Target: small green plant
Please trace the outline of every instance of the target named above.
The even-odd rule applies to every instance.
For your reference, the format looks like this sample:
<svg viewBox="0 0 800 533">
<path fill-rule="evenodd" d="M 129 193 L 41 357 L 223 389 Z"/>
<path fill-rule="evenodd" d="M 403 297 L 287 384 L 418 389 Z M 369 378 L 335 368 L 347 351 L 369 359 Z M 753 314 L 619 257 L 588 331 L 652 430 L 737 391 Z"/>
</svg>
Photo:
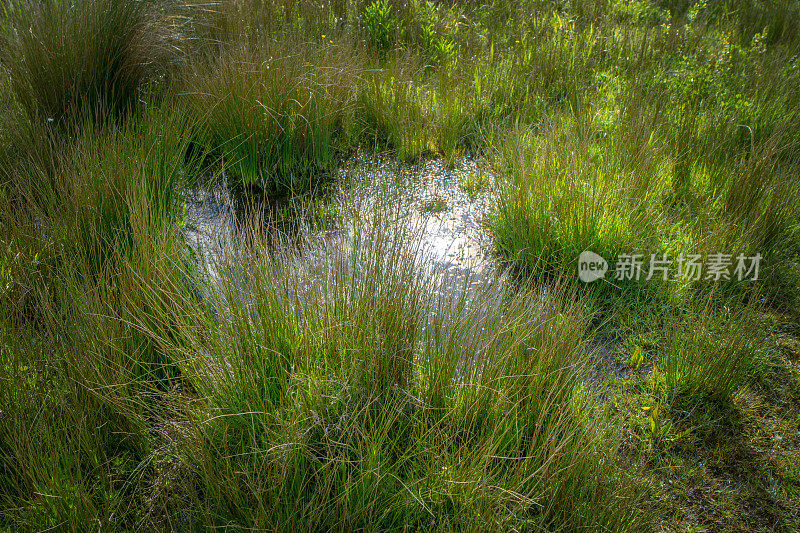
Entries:
<svg viewBox="0 0 800 533">
<path fill-rule="evenodd" d="M 447 210 L 448 208 L 446 200 L 444 198 L 437 196 L 432 197 L 421 202 L 420 208 L 421 212 L 427 214 L 435 214 L 443 212 Z"/>
<path fill-rule="evenodd" d="M 660 447 L 666 439 L 672 428 L 672 422 L 669 420 L 662 421 L 659 417 L 659 405 L 655 404 L 649 411 L 649 415 L 647 419 L 647 428 L 649 431 L 649 436 L 657 447 Z"/>
<path fill-rule="evenodd" d="M 471 201 L 474 201 L 480 194 L 488 189 L 491 184 L 488 174 L 484 172 L 468 173 L 460 182 L 460 188 L 467 194 Z"/>
<path fill-rule="evenodd" d="M 638 371 L 642 364 L 644 358 L 643 353 L 640 347 L 637 347 L 631 355 L 629 361 L 629 365 L 633 368 Z"/>
<path fill-rule="evenodd" d="M 651 449 L 660 453 L 668 452 L 681 440 L 695 430 L 694 426 L 680 431 L 674 431 L 675 426 L 672 419 L 664 419 L 660 403 L 643 405 L 642 409 L 647 415 L 644 422 L 644 438 L 647 445 Z"/>
<path fill-rule="evenodd" d="M 456 56 L 456 44 L 453 39 L 438 34 L 434 25 L 430 23 L 424 24 L 420 28 L 422 40 L 422 45 L 428 58 L 433 62 L 437 64 L 447 64 Z"/>
<path fill-rule="evenodd" d="M 379 53 L 383 57 L 391 50 L 393 49 L 401 32 L 399 23 L 394 17 L 392 13 L 392 7 L 387 0 L 374 0 L 364 9 L 363 18 L 367 33 L 371 44 Z"/>
<path fill-rule="evenodd" d="M 457 30 L 457 14 L 452 11 L 439 6 L 429 0 L 418 3 L 415 11 L 418 23 L 419 43 L 422 52 L 427 61 L 434 65 L 447 65 L 457 56 L 456 34 Z M 440 13 L 440 9 L 445 10 L 444 17 Z"/>
</svg>

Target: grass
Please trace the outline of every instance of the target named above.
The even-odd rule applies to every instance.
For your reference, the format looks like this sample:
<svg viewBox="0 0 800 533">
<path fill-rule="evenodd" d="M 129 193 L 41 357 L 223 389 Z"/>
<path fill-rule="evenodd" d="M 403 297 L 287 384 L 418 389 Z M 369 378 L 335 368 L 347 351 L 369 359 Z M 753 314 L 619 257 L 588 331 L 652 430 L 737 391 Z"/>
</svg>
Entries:
<svg viewBox="0 0 800 533">
<path fill-rule="evenodd" d="M 563 529 L 611 524 L 630 529 L 637 519 L 629 506 L 610 506 L 611 490 L 631 491 L 630 485 L 612 483 L 613 471 L 599 463 L 593 450 L 607 435 L 581 394 L 581 375 L 586 369 L 582 333 L 586 321 L 560 290 L 546 297 L 485 294 L 484 299 L 508 298 L 503 312 L 472 311 L 457 305 L 447 317 L 425 327 L 433 281 L 414 272 L 414 264 L 392 235 L 381 234 L 377 223 L 358 230 L 347 246 L 321 250 L 327 262 L 310 272 L 286 269 L 291 262 L 262 249 L 225 251 L 217 268 L 223 273 L 220 284 L 209 292 L 219 314 L 215 319 L 200 311 L 185 319 L 200 326 L 181 331 L 187 338 L 158 337 L 160 342 L 199 377 L 198 393 L 206 406 L 189 428 L 194 444 L 187 495 L 202 524 L 240 523 L 243 527 L 267 528 L 311 525 L 315 528 L 349 529 L 367 526 L 392 529 L 422 525 L 444 529 L 470 527 L 504 528 L 527 523 Z M 242 305 L 241 279 L 249 280 L 250 305 Z M 617 497 L 636 499 L 634 492 L 616 492 Z M 563 484 L 546 483 L 555 475 Z"/>
<path fill-rule="evenodd" d="M 85 2 L 76 7 L 59 0 L 49 0 L 45 2 L 8 2 L 3 5 L 7 25 L 3 37 L 3 57 L 17 100 L 32 120 L 57 122 L 79 120 L 81 114 L 88 112 L 100 119 L 126 112 L 136 104 L 138 90 L 167 69 L 175 42 L 169 23 L 159 19 L 164 16 L 157 2 L 143 1 L 119 2 L 100 0 Z"/>
<path fill-rule="evenodd" d="M 268 44 L 243 44 L 237 49 L 225 52 L 208 67 L 198 68 L 188 83 L 189 105 L 197 122 L 202 125 L 198 140 L 209 152 L 218 158 L 225 172 L 243 186 L 255 186 L 281 196 L 294 191 L 302 192 L 314 186 L 320 175 L 331 172 L 338 152 L 347 150 L 360 71 L 352 52 L 344 51 L 341 46 L 312 46 L 299 40 L 282 39 Z"/>
<path fill-rule="evenodd" d="M 638 150 L 620 137 L 630 135 L 629 124 L 622 125 L 611 141 L 598 142 L 591 137 L 591 126 L 586 123 L 553 127 L 557 130 L 540 136 L 529 130 L 514 133 L 504 142 L 503 151 L 499 156 L 503 171 L 508 173 L 510 186 L 499 205 L 493 228 L 500 249 L 524 266 L 553 272 L 573 270 L 581 250 L 591 250 L 605 257 L 611 258 L 630 250 L 647 250 L 657 254 L 662 251 L 658 233 L 664 221 L 652 207 L 662 203 L 667 171 L 658 154 L 658 147 L 648 139 Z M 644 160 L 637 158 L 641 154 L 647 154 Z"/>
<path fill-rule="evenodd" d="M 798 328 L 798 163 L 799 4 L 646 1 L 562 2 L 295 1 L 289 2 L 27 1 L 4 1 L 0 9 L 0 530 L 256 530 L 789 531 L 797 529 L 800 510 Z M 497 198 L 485 218 L 503 276 L 448 286 L 421 255 L 422 244 L 390 198 L 314 197 L 355 151 L 387 153 L 398 160 L 482 158 L 492 172 L 463 178 L 458 185 L 469 195 Z M 189 245 L 186 195 L 222 187 L 237 200 L 236 226 L 204 255 Z M 702 260 L 719 253 L 731 257 L 726 277 L 617 277 L 619 255 Z M 288 217 L 319 212 L 324 228 L 293 238 L 291 221 L 271 222 L 253 199 L 267 200 Z M 610 274 L 587 286 L 576 277 L 577 256 L 587 249 L 609 260 Z M 761 256 L 758 280 L 737 280 L 736 257 Z M 425 214 L 449 209 L 438 195 L 417 206 Z"/>
</svg>

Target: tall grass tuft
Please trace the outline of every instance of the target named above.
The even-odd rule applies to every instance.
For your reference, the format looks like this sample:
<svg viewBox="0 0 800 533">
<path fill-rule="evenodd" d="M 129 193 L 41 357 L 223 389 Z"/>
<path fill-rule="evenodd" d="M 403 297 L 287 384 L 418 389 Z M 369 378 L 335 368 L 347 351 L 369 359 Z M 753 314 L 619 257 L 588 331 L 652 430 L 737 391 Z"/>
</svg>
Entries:
<svg viewBox="0 0 800 533">
<path fill-rule="evenodd" d="M 92 521 L 102 528 L 130 528 L 150 512 L 145 494 L 158 482 L 155 451 L 166 444 L 152 435 L 164 430 L 165 419 L 175 420 L 169 389 L 179 381 L 178 369 L 142 330 L 133 326 L 134 320 L 158 324 L 175 308 L 169 302 L 188 291 L 182 272 L 183 250 L 175 202 L 186 147 L 180 122 L 160 122 L 157 113 L 138 117 L 141 122 L 105 128 L 102 132 L 87 126 L 75 139 L 54 138 L 45 125 L 32 126 L 44 139 L 38 146 L 51 151 L 48 155 L 25 153 L 3 167 L 3 181 L 7 197 L 0 211 L 4 272 L 9 276 L 0 296 L 3 335 L 0 341 L 0 377 L 5 385 L 0 416 L 0 503 L 5 527 L 28 529 L 43 527 L 79 529 Z M 142 280 L 155 281 L 160 296 L 144 298 Z M 5 269 L 10 256 L 13 268 Z"/>
<path fill-rule="evenodd" d="M 119 115 L 134 107 L 143 86 L 164 72 L 167 59 L 173 54 L 177 40 L 169 25 L 162 20 L 166 17 L 159 2 L 147 0 L 92 0 L 76 3 L 60 0 L 30 1 L 15 1 L 8 16 L 10 29 L 3 35 L 1 60 L 9 73 L 16 98 L 32 120 L 58 122 L 76 120 L 87 110 L 96 118 Z"/>
<path fill-rule="evenodd" d="M 188 82 L 188 102 L 202 130 L 198 140 L 217 156 L 231 182 L 244 186 L 255 186 L 273 194 L 284 195 L 290 192 L 301 192 L 312 187 L 322 175 L 331 170 L 338 153 L 347 148 L 352 128 L 354 108 L 360 71 L 357 55 L 346 45 L 325 44 L 316 47 L 304 42 L 287 38 L 279 42 L 271 40 L 236 45 L 233 50 L 225 50 L 207 66 L 200 66 Z"/>
<path fill-rule="evenodd" d="M 743 385 L 747 377 L 755 373 L 759 350 L 763 350 L 765 346 L 759 346 L 759 326 L 756 302 L 748 303 L 742 298 L 730 299 L 722 304 L 709 296 L 703 309 L 680 318 L 672 317 L 668 320 L 665 328 L 666 346 L 661 368 L 664 373 L 668 395 L 681 401 L 694 401 L 706 399 L 729 401 L 734 393 Z"/>
<path fill-rule="evenodd" d="M 492 222 L 497 245 L 505 255 L 530 272 L 569 272 L 574 270 L 578 256 L 583 250 L 591 250 L 610 259 L 621 253 L 658 253 L 659 222 L 663 219 L 657 209 L 663 199 L 668 181 L 658 139 L 652 135 L 637 135 L 638 131 L 647 127 L 645 121 L 636 123 L 638 117 L 618 123 L 613 139 L 598 139 L 590 121 L 583 118 L 556 120 L 540 134 L 530 129 L 514 132 L 501 142 L 497 150 L 499 171 L 507 177 L 507 184 Z"/>
<path fill-rule="evenodd" d="M 603 428 L 606 420 L 584 387 L 589 363 L 583 337 L 587 319 L 562 287 L 513 295 L 495 287 L 470 300 L 464 295 L 437 301 L 435 280 L 419 272 L 420 263 L 398 244 L 405 241 L 400 228 L 389 229 L 379 220 L 360 225 L 334 245 L 312 241 L 298 251 L 270 252 L 250 229 L 241 240 L 248 245 L 224 248 L 213 269 L 220 277 L 209 282 L 206 299 L 214 305 L 214 314 L 183 305 L 182 325 L 167 335 L 142 322 L 138 323 L 196 385 L 200 399 L 182 459 L 190 473 L 183 490 L 190 502 L 189 523 L 272 529 L 424 528 L 504 530 L 531 524 L 551 530 L 609 527 L 631 531 L 638 522 L 632 483 L 601 455 L 614 453 L 614 437 Z"/>
</svg>

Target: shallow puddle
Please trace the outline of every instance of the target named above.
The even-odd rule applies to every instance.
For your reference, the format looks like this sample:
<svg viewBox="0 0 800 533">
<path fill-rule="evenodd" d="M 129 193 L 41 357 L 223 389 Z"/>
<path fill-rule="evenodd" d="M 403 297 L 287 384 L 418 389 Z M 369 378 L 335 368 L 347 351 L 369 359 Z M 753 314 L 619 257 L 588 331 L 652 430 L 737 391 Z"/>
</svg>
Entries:
<svg viewBox="0 0 800 533">
<path fill-rule="evenodd" d="M 409 247 L 415 249 L 424 263 L 432 267 L 437 276 L 441 278 L 440 291 L 456 290 L 466 286 L 474 289 L 491 281 L 497 273 L 491 237 L 487 229 L 488 218 L 494 199 L 494 178 L 486 163 L 465 158 L 450 168 L 440 160 L 427 160 L 414 164 L 404 164 L 378 158 L 361 157 L 349 162 L 341 171 L 340 180 L 344 187 L 343 196 L 346 205 L 356 206 L 361 216 L 380 216 L 389 222 L 403 227 L 408 235 Z"/>
<path fill-rule="evenodd" d="M 450 168 L 437 159 L 411 164 L 398 163 L 387 158 L 357 155 L 340 168 L 334 180 L 338 188 L 324 200 L 301 200 L 291 205 L 265 207 L 261 217 L 275 246 L 287 248 L 301 246 L 308 249 L 347 245 L 346 236 L 356 224 L 367 224 L 379 220 L 387 234 L 401 235 L 409 251 L 417 255 L 421 268 L 430 267 L 442 282 L 436 284 L 442 293 L 456 292 L 466 287 L 471 291 L 494 278 L 497 273 L 491 240 L 485 225 L 493 202 L 493 177 L 486 164 L 465 158 Z M 204 273 L 212 281 L 217 275 L 214 258 L 227 246 L 237 246 L 242 215 L 224 185 L 211 191 L 201 190 L 190 191 L 185 198 L 187 210 L 186 237 Z"/>
</svg>

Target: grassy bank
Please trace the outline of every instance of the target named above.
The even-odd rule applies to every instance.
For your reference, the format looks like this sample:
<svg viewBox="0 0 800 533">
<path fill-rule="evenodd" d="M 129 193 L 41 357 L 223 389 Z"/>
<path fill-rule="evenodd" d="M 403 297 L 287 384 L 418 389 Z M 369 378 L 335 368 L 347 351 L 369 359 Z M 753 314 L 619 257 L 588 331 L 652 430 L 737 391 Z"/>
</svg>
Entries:
<svg viewBox="0 0 800 533">
<path fill-rule="evenodd" d="M 800 3 L 626 1 L 583 2 L 259 1 L 224 2 L 0 0 L 0 530 L 258 530 L 791 531 L 800 527 L 800 396 L 798 308 L 800 87 Z M 236 235 L 205 256 L 189 246 L 185 194 L 224 187 L 245 206 L 255 198 L 325 205 L 314 193 L 331 187 L 338 167 L 356 152 L 387 153 L 398 160 L 481 158 L 498 178 L 463 185 L 494 188 L 497 204 L 484 215 L 505 281 L 452 289 L 418 255 L 412 229 L 378 197 L 362 204 L 345 194 L 328 212 L 344 227 L 336 239 L 310 235 L 294 247 L 274 247 L 274 230 L 259 209 L 242 209 Z M 615 278 L 616 258 L 627 253 L 673 259 L 726 255 L 727 276 Z M 589 285 L 577 280 L 578 256 L 587 249 L 607 259 L 613 272 Z M 738 257 L 748 258 L 744 281 L 735 272 Z M 757 280 L 750 258 L 760 257 Z"/>
</svg>

